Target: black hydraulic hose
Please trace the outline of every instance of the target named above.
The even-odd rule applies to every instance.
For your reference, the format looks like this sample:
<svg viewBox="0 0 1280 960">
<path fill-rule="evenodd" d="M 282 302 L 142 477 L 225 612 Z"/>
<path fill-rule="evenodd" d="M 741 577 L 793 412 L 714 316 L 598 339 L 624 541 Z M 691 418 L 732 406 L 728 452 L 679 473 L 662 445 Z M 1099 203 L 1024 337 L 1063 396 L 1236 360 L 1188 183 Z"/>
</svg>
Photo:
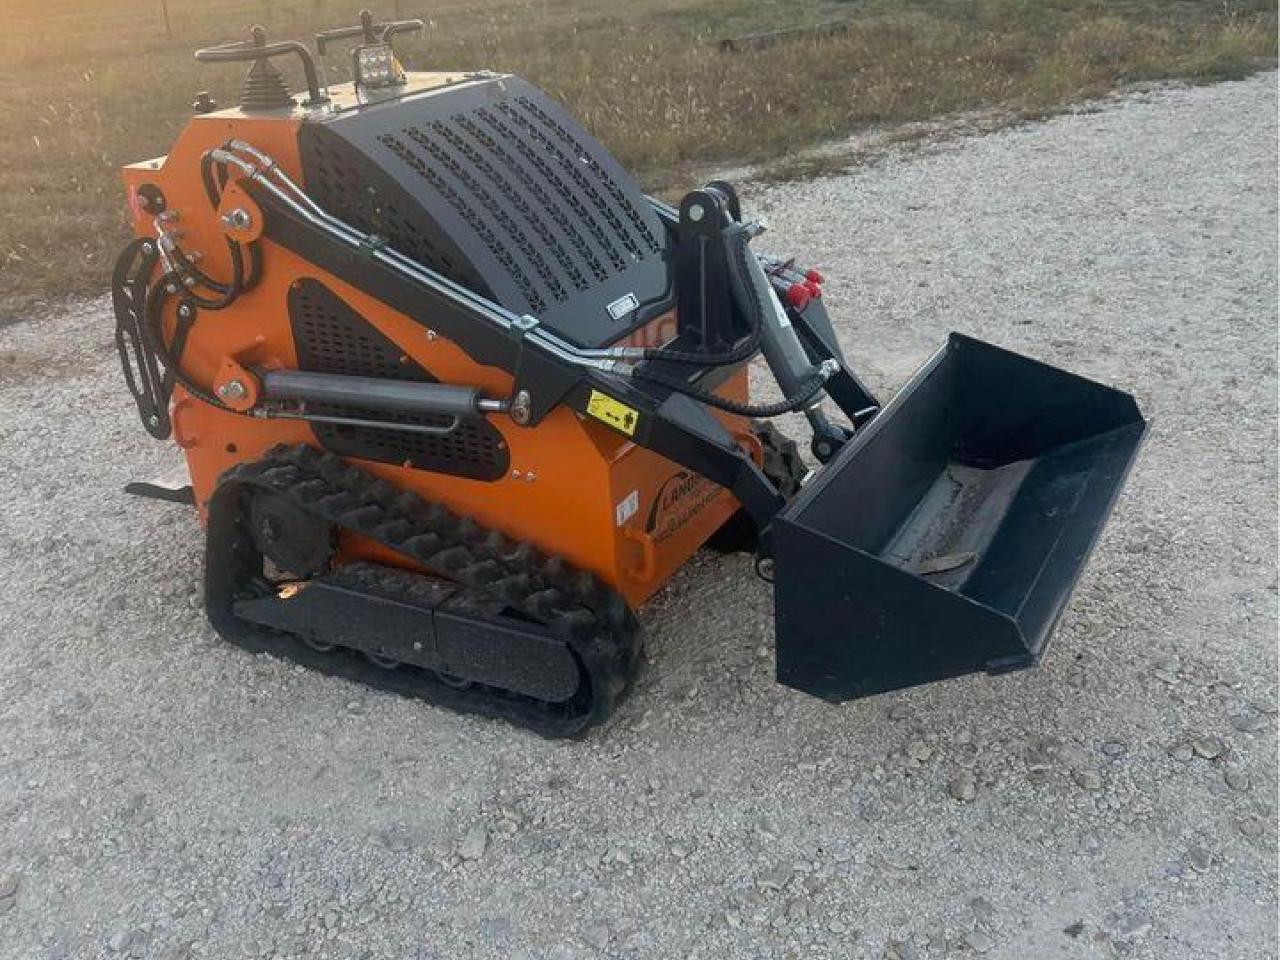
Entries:
<svg viewBox="0 0 1280 960">
<path fill-rule="evenodd" d="M 181 273 L 194 279 L 197 283 L 219 295 L 215 298 L 202 297 L 189 291 L 188 296 L 204 309 L 219 310 L 231 305 L 239 295 L 255 287 L 261 275 L 262 261 L 261 252 L 256 241 L 249 243 L 249 266 L 246 272 L 241 244 L 228 237 L 226 241 L 233 271 L 231 283 L 223 283 L 212 278 L 197 267 L 175 243 L 170 248 L 172 257 L 178 264 Z M 202 175 L 211 201 L 217 210 L 218 197 L 216 190 L 211 187 L 212 179 L 206 175 L 209 171 L 207 153 L 202 161 Z"/>
<path fill-rule="evenodd" d="M 170 249 L 172 259 L 176 262 L 178 270 L 181 274 L 192 278 L 201 285 L 213 291 L 221 296 L 226 294 L 233 289 L 233 284 L 225 284 L 215 280 L 199 269 L 191 259 L 174 244 Z"/>
<path fill-rule="evenodd" d="M 203 186 L 211 207 L 216 211 L 220 203 L 220 193 L 219 184 L 215 179 L 213 167 L 214 163 L 211 155 L 212 151 L 207 151 L 202 155 L 200 169 Z"/>
<path fill-rule="evenodd" d="M 222 297 L 226 296 L 234 288 L 234 284 L 228 285 L 215 280 L 202 271 L 175 245 L 172 249 L 173 256 L 181 266 L 184 272 L 195 278 L 198 283 Z M 216 212 L 220 203 L 220 185 L 215 175 L 214 162 L 210 151 L 206 151 L 201 157 L 200 174 L 205 193 L 212 209 Z M 204 305 L 210 309 L 219 309 L 216 305 L 219 301 L 206 299 Z M 236 256 L 233 249 L 233 261 Z"/>
<path fill-rule="evenodd" d="M 828 377 L 816 369 L 801 380 L 794 394 L 774 403 L 755 405 L 739 403 L 695 386 L 680 378 L 638 365 L 632 372 L 632 376 L 659 384 L 714 408 L 745 417 L 768 418 L 801 409 L 822 390 Z M 747 319 L 751 330 L 750 353 L 737 359 L 745 359 L 755 352 L 764 318 L 764 308 L 755 285 L 749 282 L 743 282 L 750 306 Z M 749 278 L 747 238 L 744 233 L 739 233 L 733 250 L 741 278 Z M 655 358 L 669 360 L 684 356 L 657 350 Z M 701 355 L 691 354 L 695 358 Z"/>
<path fill-rule="evenodd" d="M 242 294 L 255 288 L 262 274 L 262 255 L 259 243 L 255 241 L 249 244 L 249 268 L 241 288 Z"/>
<path fill-rule="evenodd" d="M 201 158 L 201 177 L 205 192 L 212 208 L 217 211 L 221 201 L 221 193 L 229 179 L 225 164 L 217 163 L 212 156 L 213 150 L 205 152 Z M 226 140 L 219 149 L 229 150 L 232 140 Z"/>
<path fill-rule="evenodd" d="M 190 379 L 181 369 L 180 362 L 181 354 L 172 352 L 163 341 L 162 321 L 164 304 L 170 295 L 169 286 L 181 284 L 181 275 L 176 271 L 164 274 L 148 293 L 143 330 L 143 338 L 148 348 L 161 359 L 166 371 L 166 378 L 175 381 L 197 399 L 221 409 L 240 414 L 225 404 L 213 393 Z M 181 329 L 176 332 L 175 345 L 180 348 L 185 346 L 186 331 Z M 168 397 L 161 401 L 167 404 Z"/>
<path fill-rule="evenodd" d="M 228 238 L 227 242 L 233 269 L 233 278 L 231 284 L 224 284 L 214 280 L 194 265 L 179 248 L 174 247 L 172 252 L 180 267 L 181 273 L 194 277 L 199 285 L 214 291 L 219 296 L 215 299 L 205 298 L 193 293 L 188 294 L 204 309 L 215 310 L 222 309 L 233 303 L 238 296 L 255 288 L 262 273 L 262 254 L 256 241 L 249 244 L 249 268 L 245 270 L 241 244 Z"/>
<path fill-rule="evenodd" d="M 260 279 L 262 263 L 261 251 L 256 241 L 249 244 L 250 263 L 247 272 L 240 260 L 240 244 L 228 238 L 228 247 L 232 257 L 233 269 L 239 269 L 239 283 L 234 280 L 230 285 L 220 283 L 202 272 L 178 249 L 174 251 L 186 270 L 194 276 L 201 285 L 223 296 L 233 289 L 238 294 L 252 290 Z M 202 183 L 211 207 L 216 213 L 221 203 L 221 192 L 227 181 L 226 165 L 216 164 L 209 150 L 202 155 L 200 167 Z M 197 302 L 206 309 L 220 309 L 230 304 L 235 297 L 219 305 L 219 301 L 201 300 Z M 230 140 L 222 146 L 226 150 Z"/>
<path fill-rule="evenodd" d="M 224 309 L 235 301 L 244 289 L 245 273 L 240 244 L 228 237 L 227 241 L 232 267 L 233 275 L 230 284 L 223 284 L 214 282 L 199 270 L 174 246 L 173 253 L 180 263 L 179 273 L 193 275 L 198 283 L 213 290 L 220 295 L 213 299 L 203 297 L 188 290 L 187 296 L 201 308 L 213 311 Z"/>
<path fill-rule="evenodd" d="M 826 382 L 826 377 L 823 373 L 815 371 L 801 381 L 795 394 L 774 403 L 757 405 L 739 403 L 694 386 L 679 378 L 637 366 L 631 375 L 635 378 L 649 380 L 710 406 L 724 411 L 746 417 L 769 418 L 800 409 L 822 390 Z"/>
</svg>

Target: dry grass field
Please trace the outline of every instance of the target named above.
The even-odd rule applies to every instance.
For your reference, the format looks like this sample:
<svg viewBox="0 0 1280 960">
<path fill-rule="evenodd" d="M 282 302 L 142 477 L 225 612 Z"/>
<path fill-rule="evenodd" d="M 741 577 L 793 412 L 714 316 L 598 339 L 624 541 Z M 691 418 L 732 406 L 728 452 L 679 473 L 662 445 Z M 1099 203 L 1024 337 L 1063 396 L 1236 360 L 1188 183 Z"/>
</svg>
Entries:
<svg viewBox="0 0 1280 960">
<path fill-rule="evenodd" d="M 518 72 L 558 97 L 654 190 L 684 188 L 692 165 L 709 161 L 767 159 L 871 124 L 922 119 L 955 110 L 999 106 L 1018 114 L 1049 111 L 1131 81 L 1175 78 L 1198 81 L 1242 76 L 1276 59 L 1276 15 L 1272 0 L 658 0 L 435 0 L 368 3 L 381 16 L 421 14 L 430 21 L 425 35 L 400 44 L 410 68 L 490 68 Z M 185 120 L 194 91 L 207 88 L 224 103 L 234 99 L 241 69 L 197 65 L 189 55 L 196 46 L 241 37 L 249 24 L 263 23 L 273 38 L 309 38 L 316 30 L 355 21 L 357 0 L 168 0 L 170 27 L 167 32 L 160 0 L 0 0 L 6 30 L 0 39 L 0 177 L 5 197 L 0 225 L 0 322 L 26 315 L 36 301 L 102 290 L 124 232 L 116 167 L 164 152 Z M 719 51 L 725 37 L 835 19 L 853 21 L 838 35 L 801 39 L 744 54 Z"/>
</svg>

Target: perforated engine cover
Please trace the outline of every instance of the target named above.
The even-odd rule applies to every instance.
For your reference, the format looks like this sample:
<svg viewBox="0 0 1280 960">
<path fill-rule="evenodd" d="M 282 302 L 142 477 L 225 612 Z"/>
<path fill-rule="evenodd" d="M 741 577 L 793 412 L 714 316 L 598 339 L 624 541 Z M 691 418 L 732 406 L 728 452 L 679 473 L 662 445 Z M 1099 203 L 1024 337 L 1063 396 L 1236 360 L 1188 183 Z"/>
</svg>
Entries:
<svg viewBox="0 0 1280 960">
<path fill-rule="evenodd" d="M 307 190 L 330 212 L 364 231 L 381 235 L 399 251 L 519 314 L 532 314 L 579 346 L 598 346 L 612 342 L 671 306 L 664 229 L 637 184 L 558 104 L 521 79 L 505 76 L 474 80 L 350 110 L 305 123 L 299 136 Z"/>
</svg>

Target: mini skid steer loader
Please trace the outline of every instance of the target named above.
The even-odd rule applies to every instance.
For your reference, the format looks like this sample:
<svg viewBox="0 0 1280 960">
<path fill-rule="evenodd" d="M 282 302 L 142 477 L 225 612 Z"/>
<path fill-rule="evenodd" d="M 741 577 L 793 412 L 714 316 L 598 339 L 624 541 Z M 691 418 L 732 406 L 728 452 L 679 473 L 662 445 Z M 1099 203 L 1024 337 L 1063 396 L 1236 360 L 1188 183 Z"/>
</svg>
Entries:
<svg viewBox="0 0 1280 960">
<path fill-rule="evenodd" d="M 1024 668 L 1038 661 L 1135 458 L 1146 425 L 1131 396 L 957 333 L 883 408 L 849 368 L 824 306 L 818 273 L 751 250 L 762 227 L 742 218 L 735 190 L 720 181 L 689 193 L 676 209 L 652 198 L 558 104 L 518 77 L 487 72 L 405 73 L 391 43 L 421 21 L 377 23 L 365 12 L 358 25 L 318 35 L 318 52 L 348 39 L 355 81 L 329 87 L 302 42 L 268 42 L 260 27 L 247 40 L 197 51 L 199 61 L 249 63 L 238 107 L 220 110 L 205 93 L 169 155 L 123 170 L 135 235 L 113 273 L 117 347 L 145 429 L 184 451 L 189 485 L 131 484 L 132 492 L 193 503 L 206 532 L 205 592 L 208 618 L 225 639 L 377 687 L 508 720 L 550 736 L 574 734 L 606 718 L 629 689 L 642 653 L 634 611 L 703 546 L 755 552 L 757 572 L 775 589 L 778 681 L 834 702 L 974 672 Z M 818 469 L 809 475 L 795 445 L 766 422 L 788 411 L 804 412 Z M 749 397 L 747 365 L 761 354 L 781 399 Z M 283 56 L 300 60 L 307 90 L 293 96 L 275 63 Z"/>
</svg>

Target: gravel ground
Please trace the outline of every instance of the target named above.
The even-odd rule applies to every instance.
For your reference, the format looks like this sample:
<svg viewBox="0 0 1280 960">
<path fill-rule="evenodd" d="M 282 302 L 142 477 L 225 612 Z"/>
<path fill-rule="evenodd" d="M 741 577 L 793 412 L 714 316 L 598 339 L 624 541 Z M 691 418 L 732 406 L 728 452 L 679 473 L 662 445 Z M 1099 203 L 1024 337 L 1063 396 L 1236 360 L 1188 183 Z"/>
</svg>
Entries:
<svg viewBox="0 0 1280 960">
<path fill-rule="evenodd" d="M 106 302 L 0 331 L 0 597 L 0 953 L 13 957 L 651 958 L 998 957 L 1266 958 L 1276 956 L 1276 76 L 1237 83 L 1145 93 L 1041 124 L 889 154 L 852 175 L 748 194 L 772 221 L 771 243 L 821 266 L 849 353 L 874 387 L 889 393 L 955 328 L 1134 390 L 1155 422 L 1148 445 L 1042 668 L 999 678 L 974 677 L 834 708 L 772 683 L 771 600 L 743 559 L 699 558 L 645 611 L 651 666 L 617 720 L 585 742 L 549 743 L 495 723 L 456 716 L 232 650 L 216 641 L 199 612 L 200 538 L 187 512 L 122 497 L 121 484 L 171 464 L 172 452 L 144 438 L 117 378 Z"/>
</svg>

